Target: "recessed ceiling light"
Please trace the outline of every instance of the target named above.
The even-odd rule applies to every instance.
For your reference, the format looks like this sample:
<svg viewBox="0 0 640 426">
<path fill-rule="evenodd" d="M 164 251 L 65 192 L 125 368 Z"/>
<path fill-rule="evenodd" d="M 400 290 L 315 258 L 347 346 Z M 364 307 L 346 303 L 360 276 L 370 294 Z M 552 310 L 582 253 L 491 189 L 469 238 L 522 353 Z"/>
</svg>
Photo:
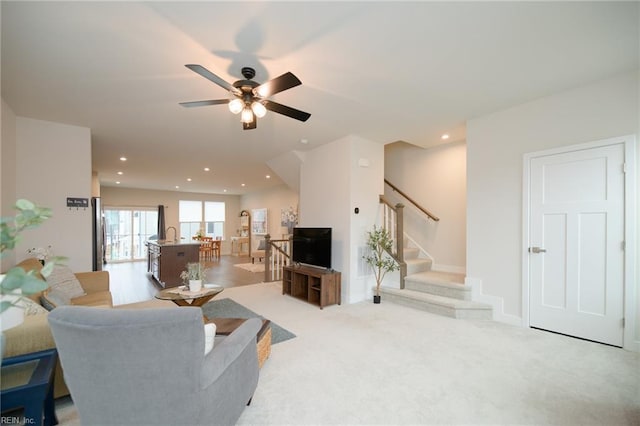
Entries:
<svg viewBox="0 0 640 426">
<path fill-rule="evenodd" d="M 177 185 L 176 184 L 175 189 L 179 189 L 181 187 Z"/>
<path fill-rule="evenodd" d="M 309 143 L 308 142 L 308 140 L 306 139 L 300 139 L 300 143 L 305 144 Z"/>
<path fill-rule="evenodd" d="M 449 135 L 447 134 L 443 134 L 441 137 L 442 140 L 446 140 L 449 139 Z"/>
<path fill-rule="evenodd" d="M 210 171 L 210 168 L 209 167 L 205 167 L 204 170 L 204 171 L 208 171 L 206 172 Z"/>
<path fill-rule="evenodd" d="M 118 171 L 117 174 L 119 175 L 123 175 L 123 172 L 122 171 Z"/>
<path fill-rule="evenodd" d="M 272 177 L 270 175 L 266 175 L 266 179 L 270 179 Z"/>
<path fill-rule="evenodd" d="M 242 183 L 241 186 L 244 187 L 246 186 L 245 183 Z"/>
<path fill-rule="evenodd" d="M 223 189 L 223 192 L 225 193 L 228 191 L 225 189 Z"/>
<path fill-rule="evenodd" d="M 114 182 L 119 185 L 121 182 L 119 181 Z"/>
<path fill-rule="evenodd" d="M 120 161 L 127 161 L 127 158 L 125 157 L 120 157 Z"/>
<path fill-rule="evenodd" d="M 187 178 L 187 181 L 190 182 L 193 180 L 191 178 Z"/>
</svg>

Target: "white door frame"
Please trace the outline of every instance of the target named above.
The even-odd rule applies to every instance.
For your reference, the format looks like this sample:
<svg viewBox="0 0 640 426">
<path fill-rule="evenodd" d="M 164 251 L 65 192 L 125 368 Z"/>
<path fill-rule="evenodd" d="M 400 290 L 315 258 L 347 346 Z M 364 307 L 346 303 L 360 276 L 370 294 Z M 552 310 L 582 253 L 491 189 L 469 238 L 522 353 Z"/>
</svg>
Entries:
<svg viewBox="0 0 640 426">
<path fill-rule="evenodd" d="M 625 296 L 624 305 L 625 325 L 623 335 L 623 347 L 629 350 L 640 352 L 640 340 L 635 340 L 636 330 L 636 303 L 638 299 L 637 284 L 635 280 L 636 269 L 636 224 L 637 220 L 636 211 L 637 192 L 636 165 L 636 140 L 634 135 L 623 136 L 524 154 L 523 161 L 523 217 L 521 254 L 522 258 L 522 298 L 523 326 L 530 327 L 529 293 L 530 289 L 530 256 L 528 252 L 530 245 L 530 164 L 532 159 L 541 156 L 552 155 L 624 143 L 626 173 L 624 178 L 625 186 L 625 226 L 624 235 L 625 241 L 624 292 Z"/>
</svg>

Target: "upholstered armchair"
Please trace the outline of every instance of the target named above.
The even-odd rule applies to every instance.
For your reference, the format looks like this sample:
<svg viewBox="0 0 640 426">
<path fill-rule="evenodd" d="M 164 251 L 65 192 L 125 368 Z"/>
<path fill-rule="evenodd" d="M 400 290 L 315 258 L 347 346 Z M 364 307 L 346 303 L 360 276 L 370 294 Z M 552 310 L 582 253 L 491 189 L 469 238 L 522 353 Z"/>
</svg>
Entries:
<svg viewBox="0 0 640 426">
<path fill-rule="evenodd" d="M 258 246 L 256 250 L 251 252 L 251 257 L 252 263 L 255 263 L 255 259 L 258 258 L 260 262 L 265 257 L 266 247 L 266 243 L 264 239 L 261 239 Z"/>
<path fill-rule="evenodd" d="M 252 397 L 258 381 L 258 365 L 256 345 L 256 335 L 262 325 L 259 319 L 249 319 L 229 336 L 216 342 L 212 350 L 205 356 L 205 335 L 201 308 L 189 307 L 156 309 L 118 310 L 72 306 L 61 306 L 49 313 L 49 322 L 70 391 L 82 424 L 190 425 L 213 424 L 231 425 L 235 423 Z"/>
</svg>

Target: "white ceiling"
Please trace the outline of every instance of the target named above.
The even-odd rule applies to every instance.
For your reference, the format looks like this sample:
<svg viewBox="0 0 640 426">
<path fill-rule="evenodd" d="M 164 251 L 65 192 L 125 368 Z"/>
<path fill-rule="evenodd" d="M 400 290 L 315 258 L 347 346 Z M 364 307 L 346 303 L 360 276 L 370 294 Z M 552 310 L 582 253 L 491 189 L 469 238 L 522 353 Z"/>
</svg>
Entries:
<svg viewBox="0 0 640 426">
<path fill-rule="evenodd" d="M 318 2 L 2 2 L 2 97 L 17 115 L 91 128 L 93 143 L 93 166 L 103 184 L 142 188 L 201 192 L 243 194 L 281 183 L 265 162 L 295 150 L 307 150 L 351 134 L 384 144 L 400 140 L 426 147 L 441 144 L 440 134 L 449 133 L 452 141 L 465 139 L 465 123 L 468 119 L 638 68 L 639 3 L 587 2 L 468 2 Z M 304 84 L 275 95 L 272 100 L 313 114 L 306 124 L 269 111 L 255 130 L 243 131 L 240 120 L 223 105 L 186 109 L 178 102 L 225 98 L 226 91 L 183 66 L 189 63 L 201 64 L 230 83 L 240 78 L 243 65 L 256 68 L 256 81 L 263 82 L 291 70 Z M 130 159 L 124 164 L 118 160 L 123 154 Z"/>
</svg>

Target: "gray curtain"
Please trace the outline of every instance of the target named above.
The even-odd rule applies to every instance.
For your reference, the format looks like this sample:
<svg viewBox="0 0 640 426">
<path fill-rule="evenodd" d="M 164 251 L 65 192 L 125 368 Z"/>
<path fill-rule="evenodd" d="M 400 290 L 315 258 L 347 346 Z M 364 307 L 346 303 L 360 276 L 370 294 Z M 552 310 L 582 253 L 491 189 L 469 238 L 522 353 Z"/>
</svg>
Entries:
<svg viewBox="0 0 640 426">
<path fill-rule="evenodd" d="M 158 205 L 158 220 L 157 235 L 158 240 L 165 240 L 166 238 L 165 216 L 164 209 L 164 205 Z"/>
</svg>

